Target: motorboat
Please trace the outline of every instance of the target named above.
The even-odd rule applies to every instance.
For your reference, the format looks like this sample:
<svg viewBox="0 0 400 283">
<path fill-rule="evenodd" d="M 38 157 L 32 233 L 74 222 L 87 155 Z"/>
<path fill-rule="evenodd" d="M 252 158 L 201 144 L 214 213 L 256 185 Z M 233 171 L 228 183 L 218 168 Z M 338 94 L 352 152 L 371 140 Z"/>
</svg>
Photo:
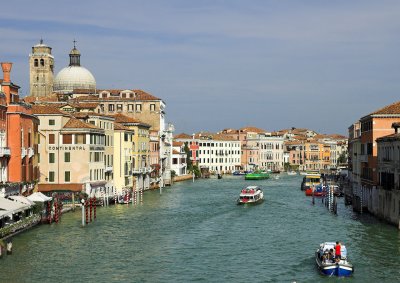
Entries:
<svg viewBox="0 0 400 283">
<path fill-rule="evenodd" d="M 264 196 L 262 191 L 260 187 L 258 186 L 249 186 L 241 190 L 237 203 L 238 205 L 247 204 L 256 204 L 260 203 L 264 200 Z"/>
<path fill-rule="evenodd" d="M 321 184 L 322 182 L 321 174 L 317 173 L 306 173 L 308 174 L 304 176 L 303 179 L 301 186 L 301 190 L 306 190 L 313 187 L 313 186 L 317 186 Z"/>
<path fill-rule="evenodd" d="M 288 171 L 287 174 L 290 175 L 297 175 L 297 172 L 295 171 Z"/>
<path fill-rule="evenodd" d="M 253 173 L 249 173 L 245 175 L 245 180 L 259 180 L 268 179 L 270 178 L 270 174 L 268 172 L 260 171 L 254 171 Z"/>
<path fill-rule="evenodd" d="M 246 173 L 242 171 L 234 171 L 232 174 L 232 175 L 237 176 L 246 175 Z"/>
<path fill-rule="evenodd" d="M 352 275 L 354 271 L 353 265 L 348 261 L 347 254 L 347 250 L 345 245 L 341 245 L 341 258 L 334 258 L 334 254 L 336 242 L 326 242 L 321 244 L 315 253 L 316 263 L 319 269 L 324 275 L 333 276 L 333 275 L 341 277 L 348 276 Z"/>
<path fill-rule="evenodd" d="M 328 194 L 328 191 L 326 187 L 319 184 L 319 185 L 307 188 L 305 191 L 305 195 L 308 196 L 320 197 L 325 196 Z"/>
</svg>

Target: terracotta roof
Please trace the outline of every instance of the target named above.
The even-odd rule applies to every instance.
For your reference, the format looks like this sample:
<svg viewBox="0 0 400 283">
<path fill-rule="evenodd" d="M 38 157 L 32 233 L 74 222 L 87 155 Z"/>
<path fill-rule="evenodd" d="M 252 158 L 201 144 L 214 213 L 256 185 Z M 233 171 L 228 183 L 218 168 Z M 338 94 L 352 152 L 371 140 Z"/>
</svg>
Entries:
<svg viewBox="0 0 400 283">
<path fill-rule="evenodd" d="M 297 134 L 306 133 L 308 130 L 309 132 L 309 129 L 303 128 L 294 128 L 292 131 L 292 133 L 296 134 L 297 132 Z"/>
<path fill-rule="evenodd" d="M 128 127 L 123 126 L 122 124 L 118 123 L 115 122 L 114 125 L 114 130 L 122 130 L 129 131 L 133 131 L 133 130 L 128 128 Z"/>
<path fill-rule="evenodd" d="M 369 115 L 374 115 L 391 114 L 400 114 L 400 101 L 393 103 L 377 110 Z"/>
<path fill-rule="evenodd" d="M 53 93 L 48 96 L 39 97 L 31 96 L 27 96 L 23 98 L 24 101 L 28 103 L 43 102 L 54 102 L 59 100 L 58 97 L 58 95 L 54 93 Z"/>
<path fill-rule="evenodd" d="M 32 105 L 32 113 L 37 115 L 44 114 L 56 114 L 65 115 L 66 113 L 62 111 L 57 107 L 46 105 Z"/>
<path fill-rule="evenodd" d="M 250 126 L 246 127 L 245 127 L 238 129 L 242 132 L 247 132 L 245 133 L 250 132 L 261 133 L 265 133 L 266 131 L 262 129 L 256 127 Z"/>
<path fill-rule="evenodd" d="M 177 146 L 175 147 L 182 146 L 184 143 L 183 142 L 173 141 L 173 146 Z"/>
<path fill-rule="evenodd" d="M 195 136 L 196 139 L 206 139 L 222 141 L 237 141 L 235 138 L 229 135 L 225 134 L 218 134 L 206 132 L 199 132 L 201 133 L 196 133 Z"/>
<path fill-rule="evenodd" d="M 192 137 L 193 136 L 184 133 L 180 133 L 180 134 L 174 136 L 174 139 L 191 139 Z"/>
<path fill-rule="evenodd" d="M 120 93 L 124 91 L 126 91 L 126 89 L 105 89 L 103 90 L 97 90 L 97 94 L 98 94 L 104 91 L 108 92 L 112 95 L 111 96 L 106 98 L 99 98 L 96 94 L 96 96 L 92 95 L 88 96 L 83 96 L 75 98 L 75 100 L 79 101 L 92 100 L 126 100 L 130 101 L 134 100 L 138 101 L 145 100 L 161 100 L 161 99 L 157 97 L 142 90 L 129 90 L 135 93 L 135 97 L 133 98 L 124 98 L 120 97 Z"/>
<path fill-rule="evenodd" d="M 148 124 L 141 121 L 141 120 L 127 116 L 123 114 L 116 114 L 111 116 L 115 118 L 115 122 L 123 124 L 127 124 L 131 123 L 136 124 L 140 124 L 147 127 L 151 127 L 152 126 Z"/>
<path fill-rule="evenodd" d="M 393 141 L 400 140 L 400 133 L 395 133 L 393 134 L 392 134 L 378 138 L 375 140 L 378 142 L 389 141 Z"/>
<path fill-rule="evenodd" d="M 89 123 L 82 122 L 81 120 L 75 118 L 71 118 L 64 126 L 63 128 L 65 129 L 67 128 L 71 128 L 75 129 L 79 128 L 96 129 L 100 130 L 100 128 L 96 127 L 96 126 Z"/>
<path fill-rule="evenodd" d="M 75 112 L 71 114 L 71 115 L 77 118 L 88 118 L 90 116 L 104 117 L 112 119 L 115 119 L 115 117 L 111 115 L 101 114 L 103 113 L 91 112 Z"/>
<path fill-rule="evenodd" d="M 80 102 L 82 103 L 78 103 L 70 104 L 70 105 L 76 108 L 88 108 L 92 109 L 96 108 L 99 104 L 98 102 L 90 103 L 84 103 Z"/>
</svg>

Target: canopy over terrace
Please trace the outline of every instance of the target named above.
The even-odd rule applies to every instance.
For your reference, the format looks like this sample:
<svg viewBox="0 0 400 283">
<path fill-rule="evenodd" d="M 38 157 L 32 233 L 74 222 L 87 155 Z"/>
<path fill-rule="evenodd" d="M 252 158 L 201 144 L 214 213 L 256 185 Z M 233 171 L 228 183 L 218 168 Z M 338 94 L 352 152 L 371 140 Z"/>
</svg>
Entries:
<svg viewBox="0 0 400 283">
<path fill-rule="evenodd" d="M 31 200 L 26 197 L 22 196 L 9 196 L 8 198 L 11 200 L 21 203 L 30 205 L 34 205 L 35 203 Z"/>
<path fill-rule="evenodd" d="M 4 210 L 7 211 L 12 214 L 24 211 L 30 208 L 32 206 L 30 205 L 14 201 L 9 200 L 4 198 L 0 198 L 0 210 Z"/>
<path fill-rule="evenodd" d="M 27 197 L 30 200 L 34 202 L 42 202 L 51 201 L 52 199 L 52 197 L 49 197 L 40 192 L 36 192 L 31 195 Z"/>
</svg>

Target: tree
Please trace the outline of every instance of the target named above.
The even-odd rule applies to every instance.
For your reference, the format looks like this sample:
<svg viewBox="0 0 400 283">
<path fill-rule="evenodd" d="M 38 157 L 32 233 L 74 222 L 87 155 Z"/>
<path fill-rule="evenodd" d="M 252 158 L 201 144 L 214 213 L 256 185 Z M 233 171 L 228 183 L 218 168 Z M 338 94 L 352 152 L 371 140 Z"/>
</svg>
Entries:
<svg viewBox="0 0 400 283">
<path fill-rule="evenodd" d="M 194 170 L 193 169 L 193 166 L 191 158 L 191 152 L 188 145 L 188 142 L 186 142 L 184 148 L 184 150 L 186 154 L 187 169 L 190 171 Z"/>
<path fill-rule="evenodd" d="M 345 152 L 342 152 L 337 160 L 337 163 L 338 165 L 347 163 L 347 157 Z"/>
</svg>

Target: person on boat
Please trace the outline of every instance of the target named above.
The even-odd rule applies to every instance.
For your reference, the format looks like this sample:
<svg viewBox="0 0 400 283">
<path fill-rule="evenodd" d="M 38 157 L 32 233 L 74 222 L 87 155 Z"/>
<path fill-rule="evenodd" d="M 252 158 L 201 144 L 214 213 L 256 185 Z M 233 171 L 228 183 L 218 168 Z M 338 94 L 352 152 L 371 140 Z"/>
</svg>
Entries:
<svg viewBox="0 0 400 283">
<path fill-rule="evenodd" d="M 335 247 L 335 258 L 336 262 L 339 262 L 341 258 L 341 247 L 340 242 L 337 241 Z"/>
<path fill-rule="evenodd" d="M 322 257 L 322 261 L 325 263 L 329 262 L 329 258 L 330 256 L 329 251 L 330 250 L 326 249 L 323 254 Z"/>
<path fill-rule="evenodd" d="M 329 257 L 328 258 L 330 262 L 334 262 L 334 252 L 332 248 L 331 248 L 329 252 Z"/>
</svg>

